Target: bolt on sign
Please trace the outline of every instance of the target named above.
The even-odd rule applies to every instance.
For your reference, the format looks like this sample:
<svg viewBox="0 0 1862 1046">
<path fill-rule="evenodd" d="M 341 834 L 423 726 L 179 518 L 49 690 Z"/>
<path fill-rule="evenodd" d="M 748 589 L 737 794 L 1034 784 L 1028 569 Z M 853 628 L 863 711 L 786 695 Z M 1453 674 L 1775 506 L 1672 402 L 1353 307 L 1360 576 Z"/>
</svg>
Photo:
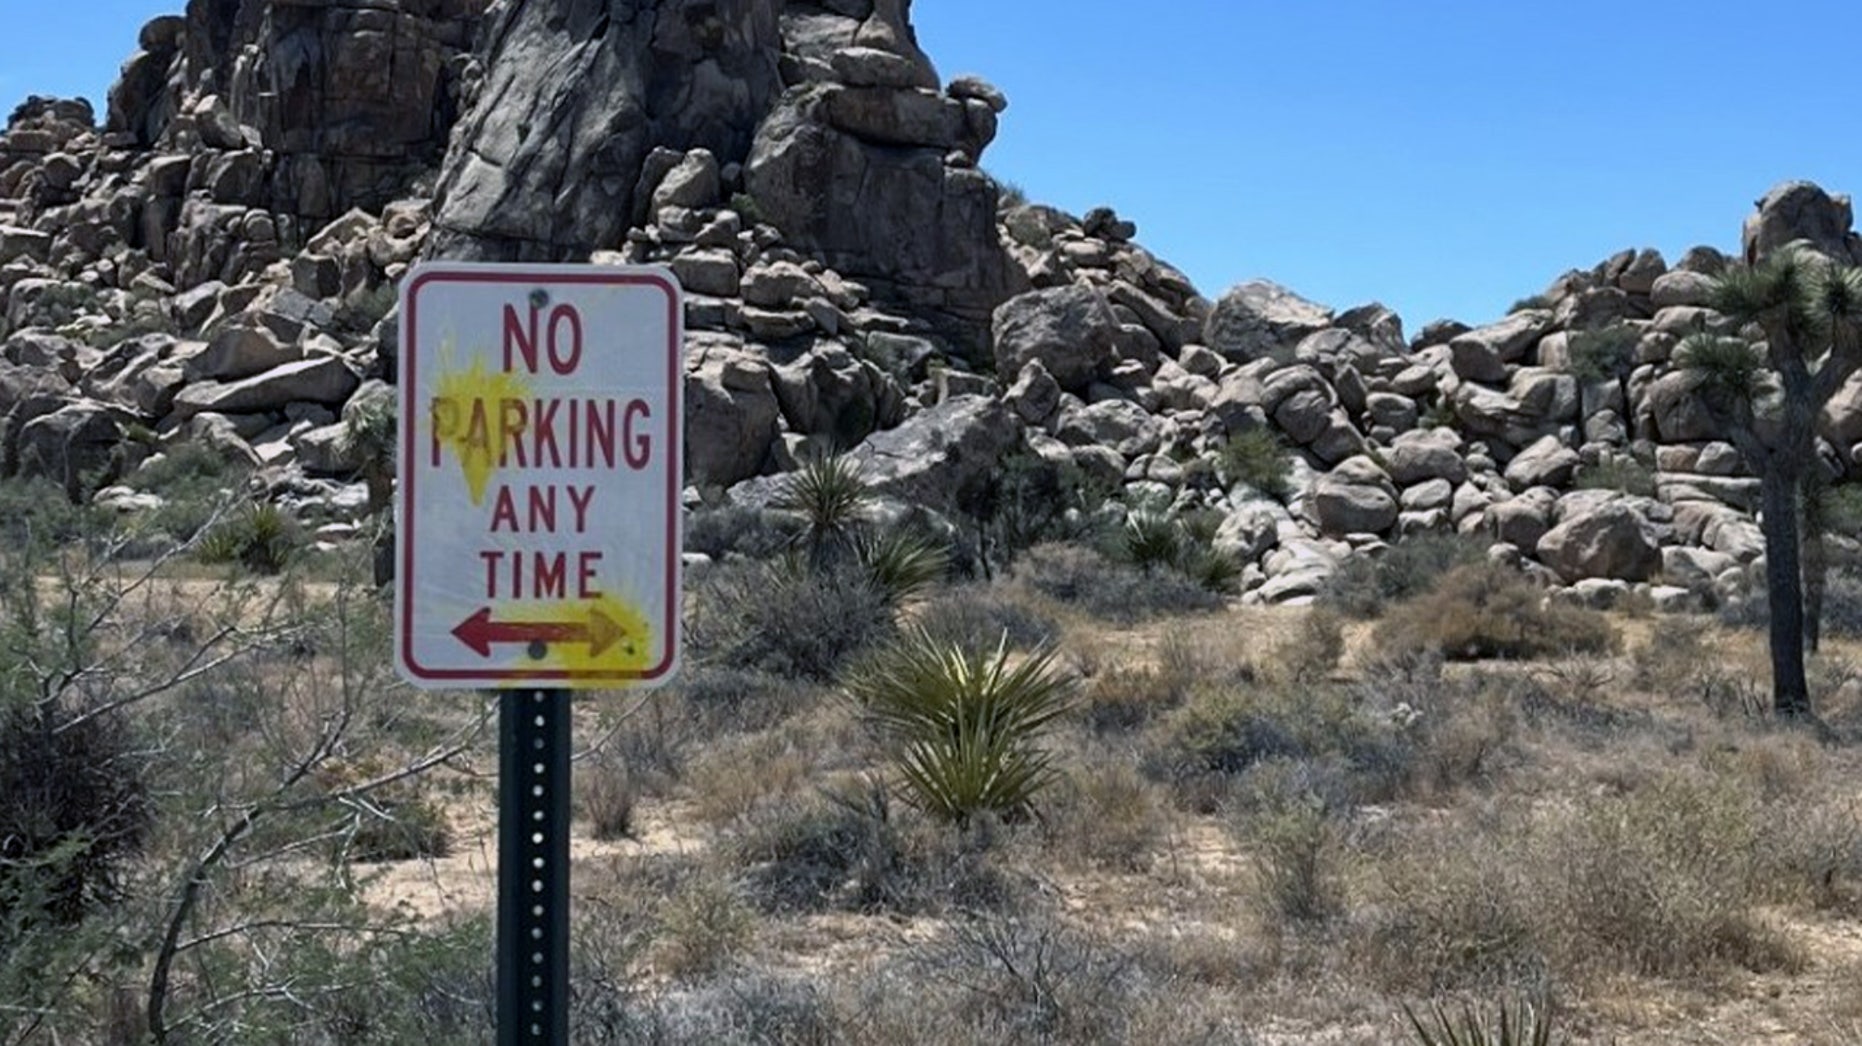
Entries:
<svg viewBox="0 0 1862 1046">
<path fill-rule="evenodd" d="M 419 264 L 401 283 L 397 552 L 397 659 L 402 675 L 419 687 L 596 688 L 663 682 L 675 671 L 679 648 L 682 341 L 682 301 L 678 283 L 665 268 L 579 265 L 508 265 L 439 262 Z"/>
</svg>

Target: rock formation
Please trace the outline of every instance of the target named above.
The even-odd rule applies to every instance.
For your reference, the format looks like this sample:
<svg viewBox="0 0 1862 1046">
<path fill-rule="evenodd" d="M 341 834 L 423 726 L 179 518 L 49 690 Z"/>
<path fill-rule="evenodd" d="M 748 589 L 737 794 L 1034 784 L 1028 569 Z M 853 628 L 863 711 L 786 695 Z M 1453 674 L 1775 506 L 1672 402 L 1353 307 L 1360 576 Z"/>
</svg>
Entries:
<svg viewBox="0 0 1862 1046">
<path fill-rule="evenodd" d="M 1261 280 L 1211 299 L 1134 241 L 1138 230 L 1107 207 L 1080 216 L 1007 199 L 980 166 L 1008 100 L 974 76 L 944 82 L 914 40 L 908 0 L 190 0 L 186 12 L 145 26 L 102 118 L 86 102 L 32 98 L 11 113 L 0 150 L 0 470 L 50 476 L 81 497 L 185 442 L 250 461 L 266 496 L 340 530 L 367 503 L 338 435 L 345 407 L 385 395 L 396 374 L 393 285 L 418 257 L 665 263 L 688 291 L 687 402 L 691 498 L 765 498 L 772 477 L 814 449 L 850 448 L 887 493 L 951 513 L 1011 453 L 1092 476 L 1136 499 L 1219 512 L 1218 545 L 1245 558 L 1244 600 L 1309 598 L 1341 561 L 1414 533 L 1462 532 L 1592 602 L 1644 587 L 1664 606 L 1743 590 L 1763 549 L 1753 517 L 1757 486 L 1671 357 L 1686 332 L 1731 326 L 1706 307 L 1711 278 L 1736 262 L 1700 247 L 1671 264 L 1654 250 L 1630 250 L 1564 276 L 1509 316 L 1478 327 L 1438 320 L 1407 338 L 1401 318 L 1375 302 L 1338 311 Z M 1785 183 L 1761 198 L 1741 237 L 1749 258 L 1802 238 L 1835 258 L 1862 261 L 1849 202 L 1808 183 Z M 1289 490 L 1258 491 L 1221 474 L 1228 441 L 1264 429 L 1292 451 Z M 1862 456 L 1862 381 L 1840 392 L 1822 427 L 1830 469 L 1853 474 Z M 94 495 L 111 504 L 144 503 L 114 486 Z"/>
</svg>

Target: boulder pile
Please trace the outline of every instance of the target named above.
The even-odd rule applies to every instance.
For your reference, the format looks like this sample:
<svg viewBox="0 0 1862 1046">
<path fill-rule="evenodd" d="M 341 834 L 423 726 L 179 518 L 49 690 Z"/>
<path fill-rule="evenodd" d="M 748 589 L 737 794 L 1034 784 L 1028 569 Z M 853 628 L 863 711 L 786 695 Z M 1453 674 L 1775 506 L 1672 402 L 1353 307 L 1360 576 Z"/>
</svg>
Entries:
<svg viewBox="0 0 1862 1046">
<path fill-rule="evenodd" d="M 366 504 L 341 418 L 385 397 L 397 375 L 394 283 L 420 257 L 666 264 L 686 289 L 689 496 L 766 498 L 771 478 L 818 449 L 851 449 L 887 493 L 946 511 L 1011 455 L 1086 475 L 1138 502 L 1220 513 L 1219 544 L 1245 559 L 1242 599 L 1275 603 L 1310 598 L 1340 563 L 1416 533 L 1453 532 L 1485 538 L 1492 552 L 1595 604 L 1639 591 L 1672 608 L 1746 589 L 1761 553 L 1756 483 L 1672 357 L 1689 331 L 1737 332 L 1707 305 L 1712 278 L 1739 261 L 1699 246 L 1671 263 L 1655 250 L 1629 250 L 1564 276 L 1496 322 L 1474 327 L 1444 319 L 1408 335 L 1401 317 L 1376 302 L 1336 311 L 1268 281 L 1245 282 L 1213 300 L 1136 242 L 1137 228 L 1108 207 L 1077 216 L 1009 194 L 979 166 L 1009 100 L 976 76 L 944 81 L 914 40 L 908 0 L 682 0 L 594 5 L 548 0 L 191 0 L 185 13 L 145 25 L 100 121 L 88 102 L 31 97 L 11 113 L 0 152 L 0 470 L 54 478 L 73 496 L 142 504 L 115 484 L 180 445 L 200 444 L 253 466 L 257 492 L 318 520 L 352 521 Z M 1747 258 L 1799 239 L 1843 260 L 1862 261 L 1849 200 L 1800 181 L 1773 188 L 1745 220 Z M 1862 462 L 1862 382 L 1851 382 L 1825 413 L 1821 452 L 1835 476 Z M 1226 450 L 1262 432 L 1288 448 L 1288 482 L 1266 490 L 1230 473 Z"/>
</svg>

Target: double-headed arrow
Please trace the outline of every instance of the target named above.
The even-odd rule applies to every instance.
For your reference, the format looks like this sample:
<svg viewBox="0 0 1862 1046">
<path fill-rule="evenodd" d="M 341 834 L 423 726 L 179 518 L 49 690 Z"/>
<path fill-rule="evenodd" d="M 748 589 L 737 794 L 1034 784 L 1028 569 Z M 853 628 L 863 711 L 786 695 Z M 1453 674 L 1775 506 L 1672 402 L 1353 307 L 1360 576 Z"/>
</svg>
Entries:
<svg viewBox="0 0 1862 1046">
<path fill-rule="evenodd" d="M 452 630 L 452 634 L 481 657 L 490 657 L 493 644 L 510 643 L 587 643 L 589 657 L 599 656 L 627 636 L 625 629 L 599 608 L 589 608 L 584 621 L 554 621 L 528 622 L 494 621 L 490 606 L 475 612 Z"/>
</svg>

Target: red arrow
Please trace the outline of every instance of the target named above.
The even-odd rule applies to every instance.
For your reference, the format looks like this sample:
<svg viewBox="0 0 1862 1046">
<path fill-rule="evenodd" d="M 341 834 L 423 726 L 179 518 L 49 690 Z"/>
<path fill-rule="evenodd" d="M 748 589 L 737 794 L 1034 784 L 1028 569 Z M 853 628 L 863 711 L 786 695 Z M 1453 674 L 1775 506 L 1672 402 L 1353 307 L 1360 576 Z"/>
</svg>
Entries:
<svg viewBox="0 0 1862 1046">
<path fill-rule="evenodd" d="M 600 655 L 626 636 L 626 630 L 599 608 L 589 608 L 586 622 L 558 621 L 532 622 L 501 622 L 492 620 L 492 608 L 486 607 L 474 612 L 451 632 L 469 648 L 482 657 L 489 657 L 493 643 L 588 643 L 590 657 Z"/>
</svg>

